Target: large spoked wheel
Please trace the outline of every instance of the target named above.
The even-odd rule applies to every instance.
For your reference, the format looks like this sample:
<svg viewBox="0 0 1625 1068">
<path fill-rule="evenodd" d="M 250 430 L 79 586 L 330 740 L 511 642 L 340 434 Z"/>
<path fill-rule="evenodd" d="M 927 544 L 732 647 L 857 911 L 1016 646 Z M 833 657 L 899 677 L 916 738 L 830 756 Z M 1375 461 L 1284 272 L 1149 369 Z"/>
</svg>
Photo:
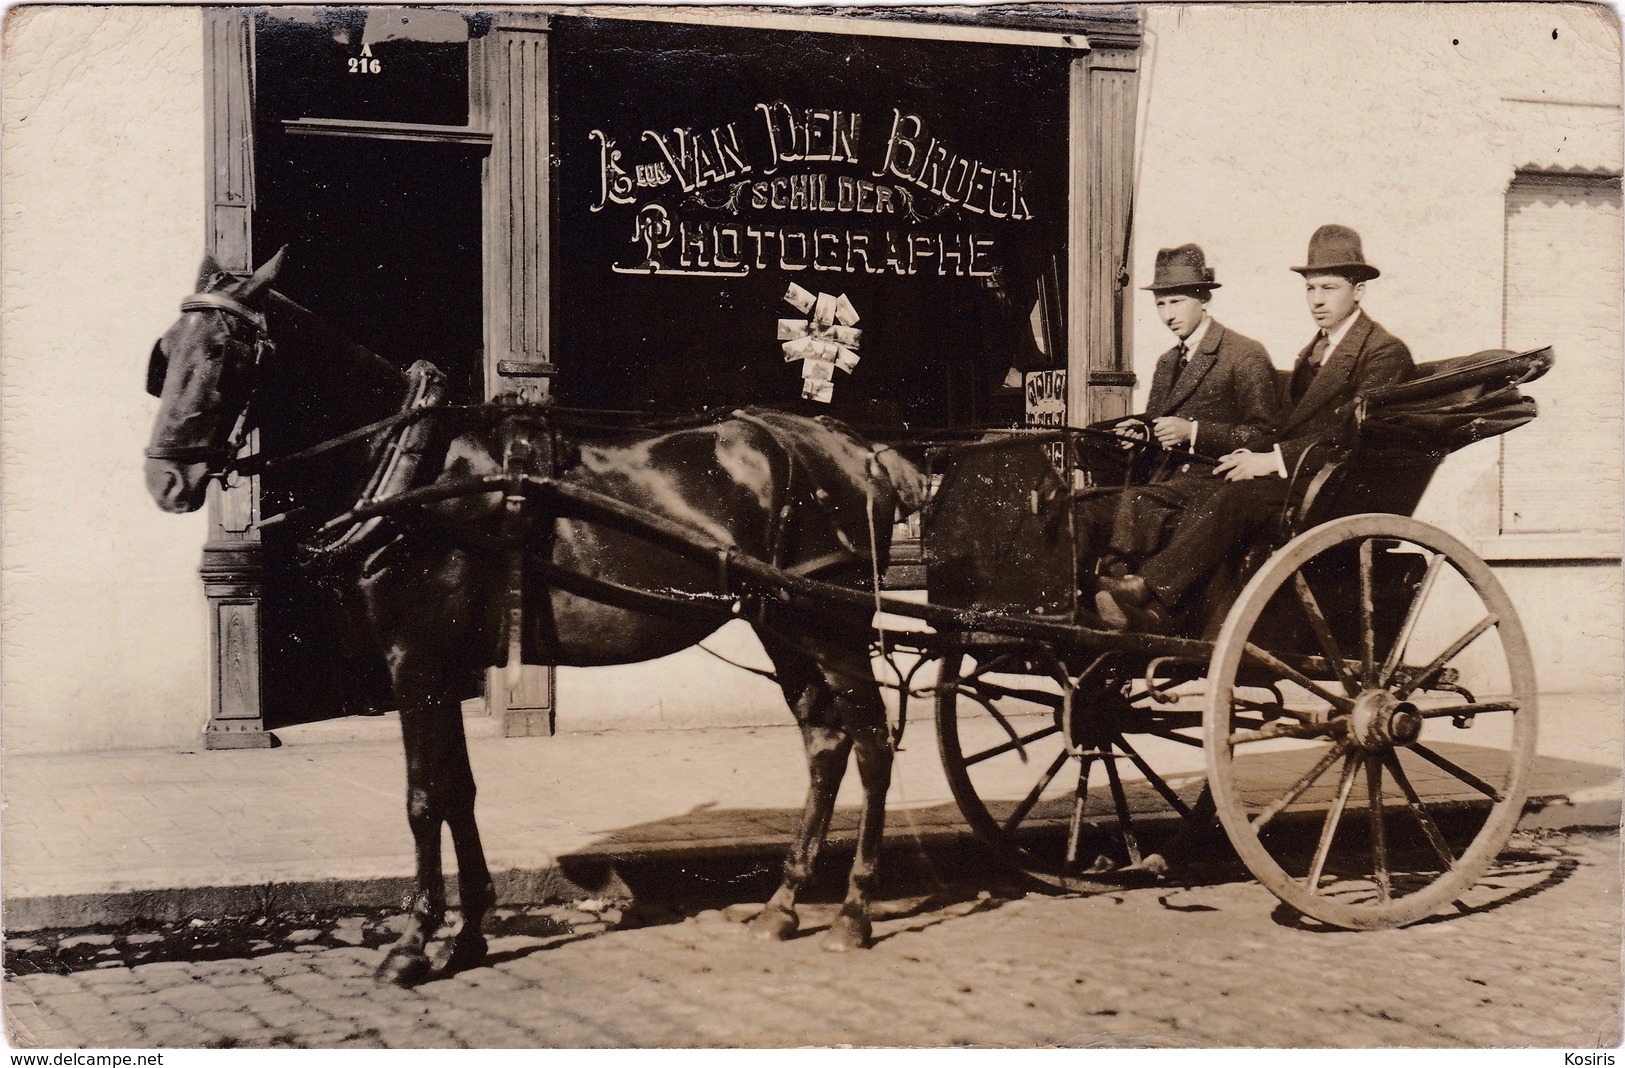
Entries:
<svg viewBox="0 0 1625 1068">
<path fill-rule="evenodd" d="M 1537 708 L 1532 658 L 1514 607 L 1487 565 L 1458 541 L 1425 523 L 1399 515 L 1367 514 L 1336 519 L 1299 536 L 1271 557 L 1241 592 L 1218 636 L 1211 663 L 1204 732 L 1209 782 L 1225 831 L 1252 874 L 1285 902 L 1307 916 L 1348 929 L 1388 928 L 1413 923 L 1455 902 L 1485 874 L 1519 818 L 1535 746 Z"/>
<path fill-rule="evenodd" d="M 1164 867 L 1154 851 L 1195 805 L 1203 783 L 1195 712 L 1188 714 L 1190 734 L 1180 734 L 1177 725 L 1149 722 L 1109 673 L 1087 678 L 1068 709 L 1060 676 L 1066 669 L 972 644 L 967 652 L 948 653 L 942 659 L 936 696 L 936 723 L 940 754 L 951 791 L 972 832 L 1008 865 L 1038 883 L 1069 891 L 1111 890 L 1155 877 Z"/>
</svg>

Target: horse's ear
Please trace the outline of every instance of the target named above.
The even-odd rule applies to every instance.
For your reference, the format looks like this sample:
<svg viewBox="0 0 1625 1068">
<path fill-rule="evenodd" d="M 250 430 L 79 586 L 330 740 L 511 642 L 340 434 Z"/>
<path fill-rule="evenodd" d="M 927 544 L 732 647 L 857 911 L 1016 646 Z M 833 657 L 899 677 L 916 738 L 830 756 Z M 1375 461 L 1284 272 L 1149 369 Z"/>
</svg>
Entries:
<svg viewBox="0 0 1625 1068">
<path fill-rule="evenodd" d="M 210 284 L 218 278 L 224 272 L 212 254 L 206 253 L 203 259 L 195 289 L 198 293 L 205 292 Z"/>
<path fill-rule="evenodd" d="M 239 300 L 248 301 L 260 295 L 274 283 L 283 265 L 288 246 L 284 245 L 274 256 L 257 270 L 235 295 Z"/>
</svg>

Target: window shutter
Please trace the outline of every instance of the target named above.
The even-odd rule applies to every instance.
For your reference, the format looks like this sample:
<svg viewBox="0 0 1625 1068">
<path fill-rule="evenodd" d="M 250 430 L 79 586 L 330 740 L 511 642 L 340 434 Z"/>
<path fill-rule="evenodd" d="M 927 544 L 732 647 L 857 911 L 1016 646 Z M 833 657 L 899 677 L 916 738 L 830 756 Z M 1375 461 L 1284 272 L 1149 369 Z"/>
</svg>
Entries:
<svg viewBox="0 0 1625 1068">
<path fill-rule="evenodd" d="M 1501 528 L 1504 533 L 1604 533 L 1620 531 L 1622 510 L 1621 337 L 1621 198 L 1619 177 L 1519 173 L 1507 194 L 1505 344 L 1514 350 L 1552 344 L 1557 362 L 1547 377 L 1525 388 L 1540 404 L 1540 418 L 1503 439 Z"/>
</svg>

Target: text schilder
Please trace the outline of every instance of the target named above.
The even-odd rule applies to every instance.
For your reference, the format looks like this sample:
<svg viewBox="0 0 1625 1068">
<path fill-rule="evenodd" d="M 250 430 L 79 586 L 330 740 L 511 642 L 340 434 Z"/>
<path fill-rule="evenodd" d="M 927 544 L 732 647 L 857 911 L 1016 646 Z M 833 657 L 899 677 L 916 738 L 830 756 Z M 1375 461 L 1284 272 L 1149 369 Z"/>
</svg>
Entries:
<svg viewBox="0 0 1625 1068">
<path fill-rule="evenodd" d="M 778 101 L 754 105 L 755 117 L 714 126 L 642 131 L 638 144 L 643 161 L 627 161 L 615 138 L 596 128 L 588 135 L 598 148 L 598 183 L 590 212 L 638 204 L 630 238 L 635 252 L 613 266 L 619 273 L 741 275 L 763 270 L 986 277 L 993 275 L 995 237 L 977 229 L 978 221 L 1025 222 L 1035 218 L 1027 198 L 1029 172 L 962 153 L 947 139 L 932 133 L 923 117 L 893 107 L 886 119 L 886 138 L 865 140 L 866 125 L 862 113 L 830 109 L 798 109 Z M 763 221 L 764 213 L 819 213 L 821 224 L 798 225 Z"/>
</svg>

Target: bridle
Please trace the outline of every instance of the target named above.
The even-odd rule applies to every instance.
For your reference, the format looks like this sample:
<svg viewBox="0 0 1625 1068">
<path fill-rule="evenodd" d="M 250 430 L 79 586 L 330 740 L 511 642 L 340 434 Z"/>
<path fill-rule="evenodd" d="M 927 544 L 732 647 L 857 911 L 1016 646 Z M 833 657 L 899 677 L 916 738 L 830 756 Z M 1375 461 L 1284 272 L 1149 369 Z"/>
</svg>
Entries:
<svg viewBox="0 0 1625 1068">
<path fill-rule="evenodd" d="M 222 445 L 182 445 L 149 447 L 145 452 L 146 458 L 181 463 L 203 462 L 211 466 L 204 479 L 225 479 L 245 465 L 236 460 L 253 429 L 251 414 L 260 366 L 275 350 L 265 315 L 227 294 L 219 292 L 202 292 L 183 299 L 179 308 L 182 314 L 197 312 L 220 312 L 245 322 L 254 328 L 253 355 L 248 394 L 231 432 Z M 149 360 L 147 375 L 147 393 L 160 397 L 168 368 L 168 360 L 160 340 L 154 347 Z"/>
</svg>

